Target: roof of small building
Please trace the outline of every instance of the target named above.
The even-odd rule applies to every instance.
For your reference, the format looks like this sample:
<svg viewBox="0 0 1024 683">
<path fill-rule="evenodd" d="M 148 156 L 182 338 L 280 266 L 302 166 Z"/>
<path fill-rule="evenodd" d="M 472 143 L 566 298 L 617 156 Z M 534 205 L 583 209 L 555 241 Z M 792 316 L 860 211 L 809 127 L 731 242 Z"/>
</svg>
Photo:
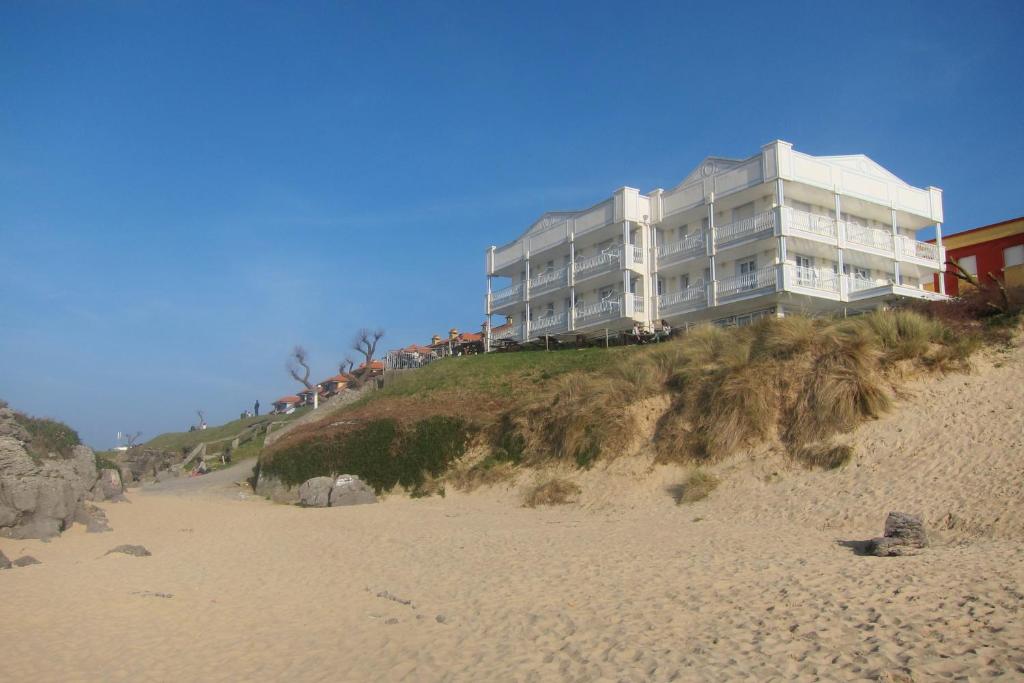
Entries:
<svg viewBox="0 0 1024 683">
<path fill-rule="evenodd" d="M 296 403 L 301 400 L 298 396 L 294 395 L 289 395 L 278 399 L 273 403 Z"/>
<path fill-rule="evenodd" d="M 338 374 L 327 379 L 320 383 L 325 384 L 329 382 L 333 382 L 346 383 L 349 381 L 349 377 L 344 374 Z"/>
</svg>

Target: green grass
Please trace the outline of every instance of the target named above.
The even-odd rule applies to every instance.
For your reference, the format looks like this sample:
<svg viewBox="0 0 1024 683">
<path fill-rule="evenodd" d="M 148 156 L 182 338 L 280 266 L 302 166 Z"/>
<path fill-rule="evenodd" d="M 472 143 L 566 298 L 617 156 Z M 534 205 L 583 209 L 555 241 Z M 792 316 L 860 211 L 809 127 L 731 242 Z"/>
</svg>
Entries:
<svg viewBox="0 0 1024 683">
<path fill-rule="evenodd" d="M 192 432 L 173 432 L 162 434 L 147 442 L 143 446 L 154 450 L 175 451 L 190 450 L 202 442 L 208 443 L 237 436 L 248 427 L 275 422 L 288 422 L 307 414 L 312 408 L 307 406 L 296 410 L 290 415 L 265 415 L 232 421 L 222 425 Z M 220 450 L 220 445 L 215 445 L 215 450 Z"/>
<path fill-rule="evenodd" d="M 33 417 L 14 411 L 14 420 L 25 429 L 31 437 L 31 441 L 27 444 L 27 449 L 30 455 L 35 458 L 48 457 L 51 453 L 55 453 L 64 458 L 69 458 L 73 447 L 82 444 L 76 431 L 64 424 L 50 419 Z"/>
<path fill-rule="evenodd" d="M 610 367 L 631 353 L 632 349 L 627 347 L 564 349 L 554 351 L 499 352 L 466 357 L 449 358 L 436 361 L 422 368 L 395 376 L 386 387 L 367 396 L 354 404 L 353 409 L 389 397 L 415 396 L 421 398 L 437 393 L 453 391 L 495 396 L 504 396 L 514 392 L 530 391 L 544 385 L 552 378 L 574 371 L 592 371 Z"/>
</svg>

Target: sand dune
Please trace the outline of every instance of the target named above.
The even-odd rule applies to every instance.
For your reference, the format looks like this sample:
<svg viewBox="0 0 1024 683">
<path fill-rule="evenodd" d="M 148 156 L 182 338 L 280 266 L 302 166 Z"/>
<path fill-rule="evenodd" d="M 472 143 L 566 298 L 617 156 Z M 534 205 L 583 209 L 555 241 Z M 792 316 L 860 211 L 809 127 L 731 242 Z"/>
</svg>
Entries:
<svg viewBox="0 0 1024 683">
<path fill-rule="evenodd" d="M 0 653 L 5 681 L 223 680 L 460 681 L 954 680 L 1024 677 L 1024 513 L 1021 396 L 1024 379 L 1024 352 L 979 360 L 977 372 L 912 383 L 901 410 L 850 435 L 858 450 L 856 461 L 837 473 L 800 471 L 769 449 L 716 467 L 723 484 L 706 502 L 676 507 L 665 488 L 681 479 L 685 468 L 652 467 L 643 457 L 624 459 L 575 477 L 585 489 L 579 505 L 534 510 L 518 507 L 515 488 L 419 500 L 393 496 L 376 506 L 308 510 L 274 505 L 213 479 L 203 489 L 132 492 L 129 504 L 104 504 L 115 532 L 89 535 L 77 527 L 51 543 L 0 539 L 0 548 L 10 557 L 29 552 L 44 564 L 0 573 Z M 937 544 L 919 557 L 860 557 L 842 543 L 877 535 L 890 508 L 923 513 Z M 120 543 L 142 543 L 154 553 L 150 558 L 103 554 Z"/>
</svg>

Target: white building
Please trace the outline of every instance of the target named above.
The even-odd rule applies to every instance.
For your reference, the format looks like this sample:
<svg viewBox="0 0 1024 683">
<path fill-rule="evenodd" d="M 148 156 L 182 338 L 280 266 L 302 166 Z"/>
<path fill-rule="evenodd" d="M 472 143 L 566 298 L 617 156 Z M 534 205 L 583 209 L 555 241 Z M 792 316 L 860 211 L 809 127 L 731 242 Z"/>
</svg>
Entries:
<svg viewBox="0 0 1024 683">
<path fill-rule="evenodd" d="M 940 298 L 944 295 L 923 289 L 945 261 L 941 244 L 942 196 L 940 188 L 914 188 L 864 155 L 816 157 L 796 151 L 790 143 L 775 140 L 747 160 L 708 157 L 675 188 L 644 193 L 624 186 L 600 204 L 579 211 L 546 213 L 515 242 L 486 250 L 486 316 L 507 316 L 512 323 L 491 337 L 523 341 L 545 336 L 593 335 L 630 329 L 636 321 L 646 326 L 665 318 L 674 327 L 701 321 L 742 325 L 766 314 L 854 312 L 879 307 L 901 297 Z M 930 226 L 937 228 L 937 244 L 916 241 L 917 231 Z"/>
</svg>

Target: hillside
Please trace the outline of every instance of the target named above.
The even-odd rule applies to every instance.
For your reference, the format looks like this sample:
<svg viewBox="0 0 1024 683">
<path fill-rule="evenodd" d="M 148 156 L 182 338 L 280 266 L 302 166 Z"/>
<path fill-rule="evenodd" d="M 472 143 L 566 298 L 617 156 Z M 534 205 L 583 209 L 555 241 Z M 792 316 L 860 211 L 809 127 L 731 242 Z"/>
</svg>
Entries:
<svg viewBox="0 0 1024 683">
<path fill-rule="evenodd" d="M 815 320 L 793 317 L 736 329 L 697 328 L 668 343 L 640 347 L 512 353 L 444 360 L 394 378 L 386 388 L 295 430 L 260 456 L 260 473 L 294 487 L 309 477 L 342 472 L 360 475 L 381 493 L 399 487 L 421 496 L 521 478 L 529 473 L 557 468 L 582 477 L 595 468 L 650 466 L 716 467 L 741 454 L 772 453 L 779 459 L 771 467 L 831 470 L 857 462 L 860 452 L 847 435 L 863 423 L 903 411 L 907 387 L 918 378 L 956 377 L 968 372 L 980 353 L 1000 352 L 1016 343 L 1017 319 L 1011 316 L 968 316 L 952 303 L 937 311 L 886 311 L 844 320 Z"/>
</svg>

